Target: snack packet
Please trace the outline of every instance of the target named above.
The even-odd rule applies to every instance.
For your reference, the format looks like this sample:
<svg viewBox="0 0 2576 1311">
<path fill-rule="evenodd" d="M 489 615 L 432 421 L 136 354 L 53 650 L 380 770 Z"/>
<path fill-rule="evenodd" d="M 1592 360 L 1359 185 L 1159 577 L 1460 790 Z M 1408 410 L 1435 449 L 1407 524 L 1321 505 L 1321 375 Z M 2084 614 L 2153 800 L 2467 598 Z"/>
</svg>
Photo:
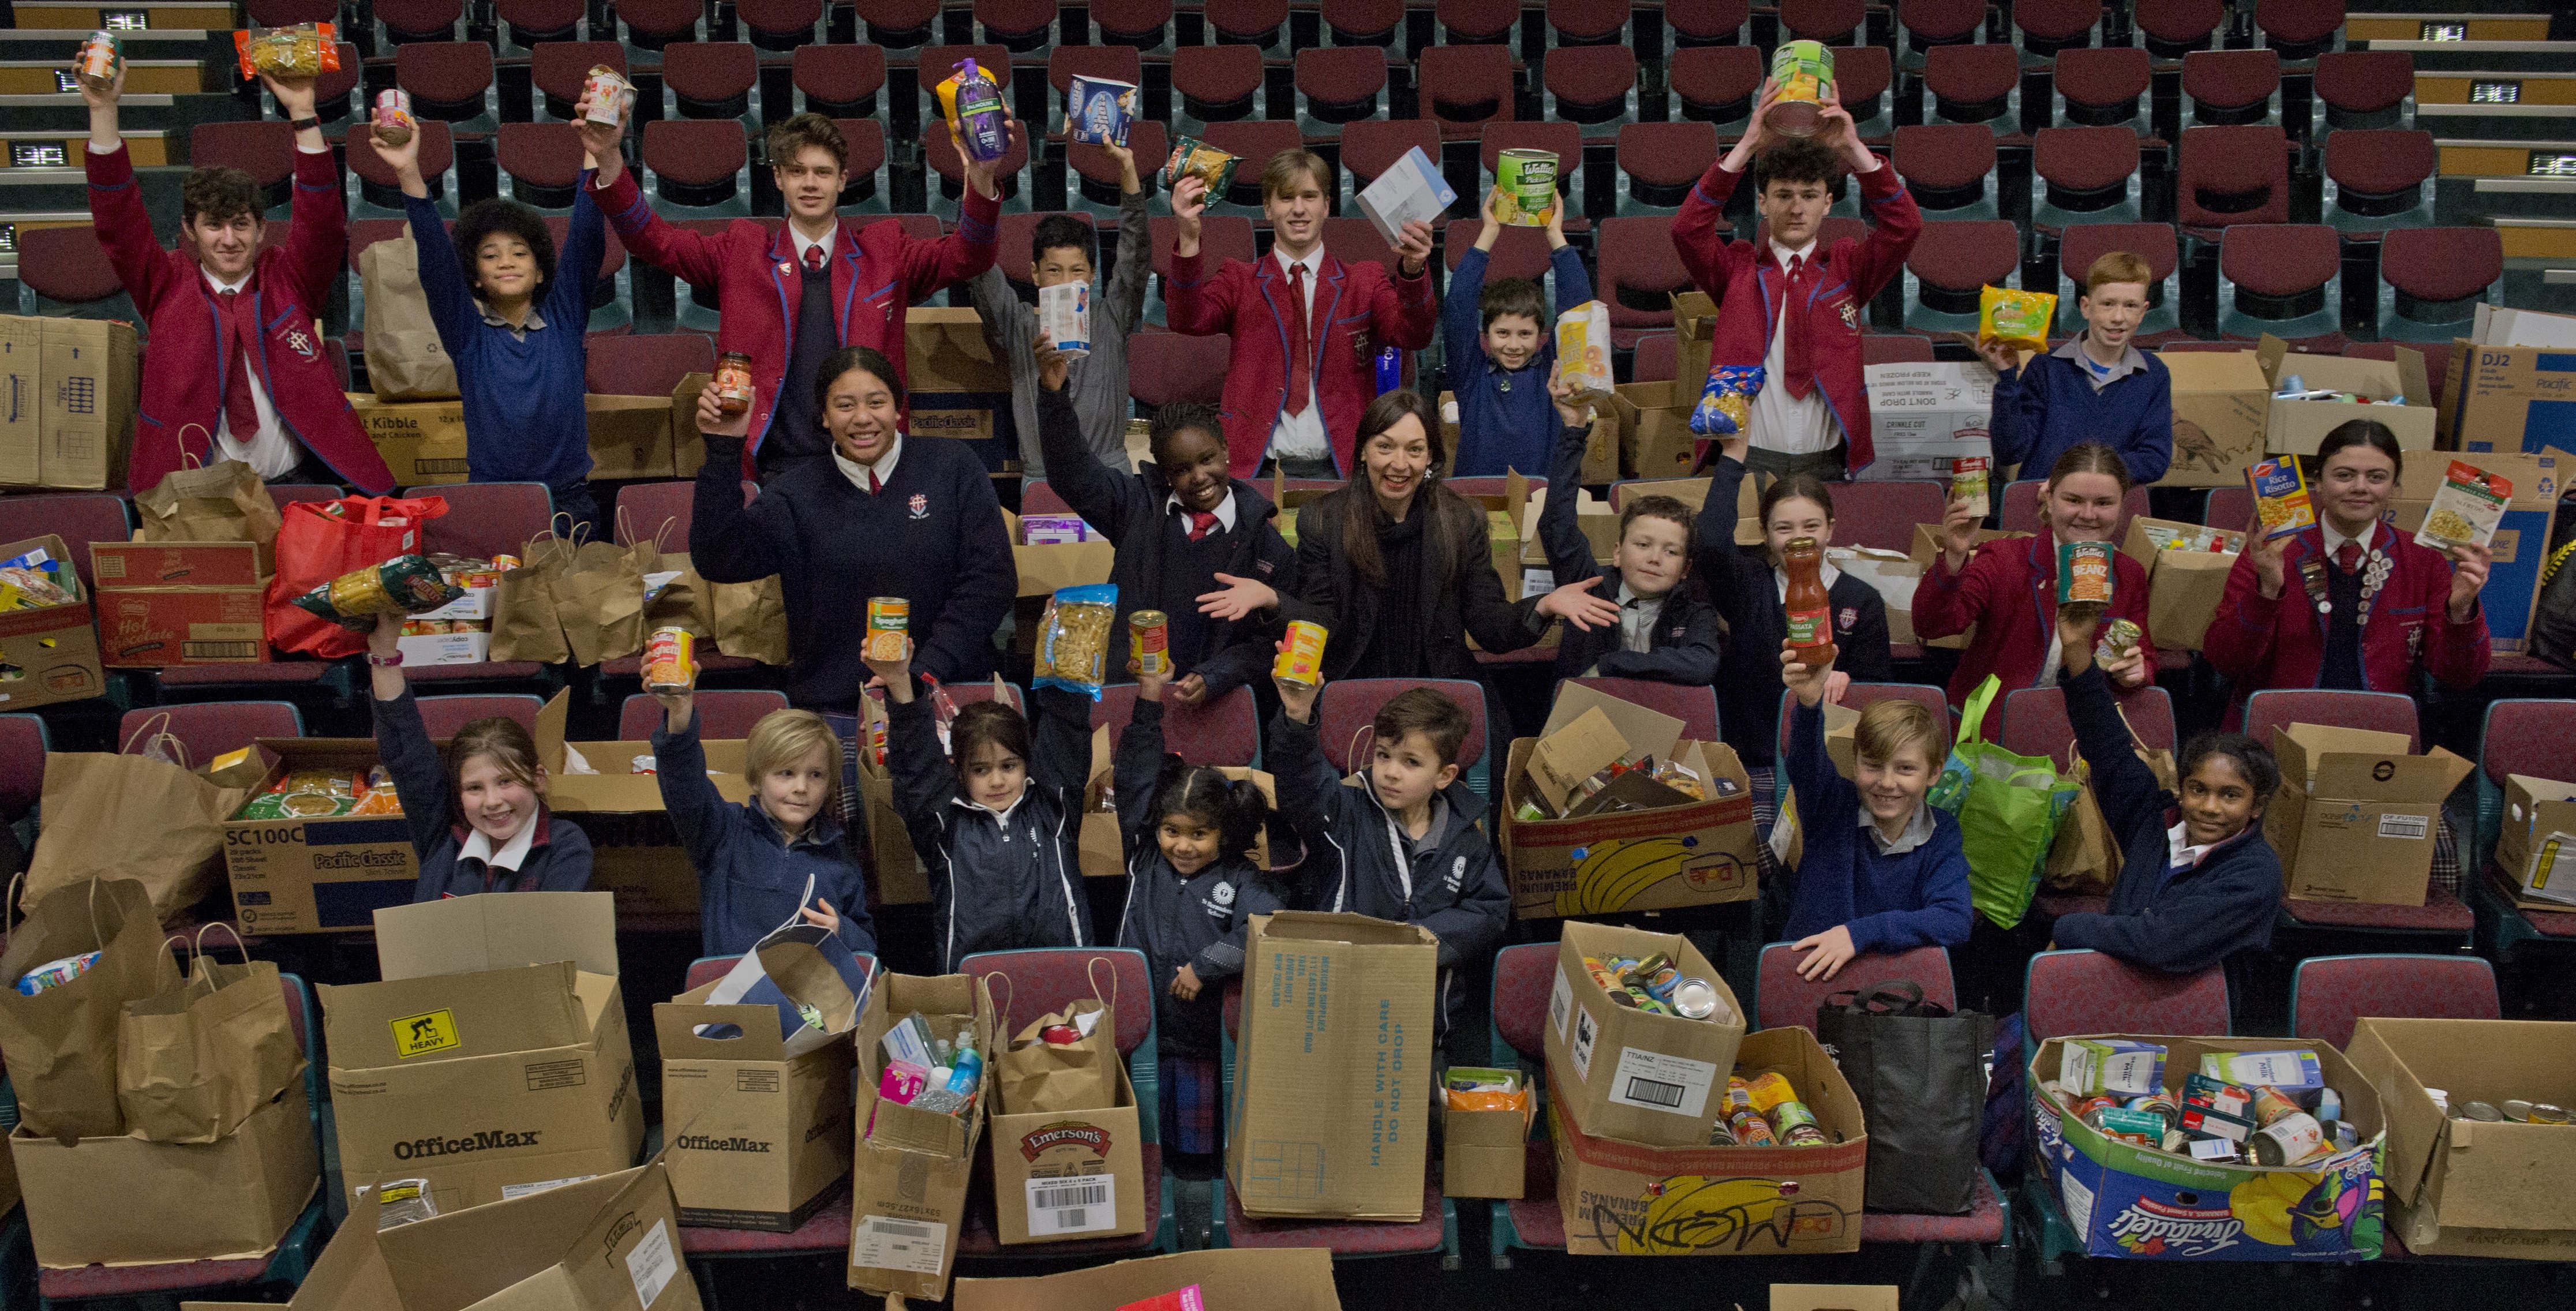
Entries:
<svg viewBox="0 0 2576 1311">
<path fill-rule="evenodd" d="M 1032 686 L 1056 686 L 1099 699 L 1107 680 L 1117 604 L 1117 587 L 1113 583 L 1060 588 L 1049 601 L 1040 623 Z"/>
<path fill-rule="evenodd" d="M 2460 545 L 2486 546 L 2491 543 L 2513 494 L 2513 482 L 2461 461 L 2449 461 L 2444 484 L 2436 492 L 2415 538 L 2416 543 L 2441 552 Z"/>
<path fill-rule="evenodd" d="M 2058 297 L 2053 293 L 2025 292 L 1987 286 L 1980 290 L 1978 320 L 1978 338 L 1980 342 L 2000 342 L 2019 350 L 2045 351 L 2049 327 L 2054 317 Z"/>
<path fill-rule="evenodd" d="M 1577 393 L 1609 390 L 1614 382 L 1610 359 L 1612 344 L 1607 304 L 1594 299 L 1559 313 L 1554 326 L 1559 374 Z"/>
<path fill-rule="evenodd" d="M 1198 176 L 1207 182 L 1207 201 L 1211 203 L 1223 198 L 1240 159 L 1195 137 L 1183 135 L 1176 138 L 1164 169 L 1164 184 L 1168 189 L 1184 177 Z"/>
<path fill-rule="evenodd" d="M 1719 366 L 1712 369 L 1689 421 L 1691 432 L 1708 437 L 1731 437 L 1744 432 L 1749 419 L 1749 404 L 1766 380 L 1766 370 L 1760 365 L 1746 366 Z"/>
</svg>

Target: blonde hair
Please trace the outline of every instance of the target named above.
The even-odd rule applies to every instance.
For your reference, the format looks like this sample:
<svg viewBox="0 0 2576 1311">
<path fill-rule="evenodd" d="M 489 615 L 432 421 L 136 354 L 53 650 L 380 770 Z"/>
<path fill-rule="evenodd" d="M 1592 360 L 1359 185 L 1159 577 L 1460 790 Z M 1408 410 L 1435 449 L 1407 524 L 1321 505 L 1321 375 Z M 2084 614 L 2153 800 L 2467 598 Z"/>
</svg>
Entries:
<svg viewBox="0 0 2576 1311">
<path fill-rule="evenodd" d="M 2111 251 L 2100 255 L 2090 265 L 2085 276 L 2085 291 L 2087 295 L 2107 283 L 2130 283 L 2152 287 L 2156 281 L 2148 261 L 2137 253 L 2126 251 Z"/>
<path fill-rule="evenodd" d="M 1864 708 L 1854 732 L 1854 745 L 1858 756 L 1879 764 L 1887 763 L 1906 748 L 1921 744 L 1927 763 L 1936 767 L 1941 763 L 1943 728 L 1930 709 L 1911 699 L 1896 698 L 1876 701 Z"/>
<path fill-rule="evenodd" d="M 769 712 L 756 723 L 744 741 L 744 771 L 753 784 L 773 770 L 801 760 L 818 747 L 825 749 L 826 793 L 819 814 L 837 814 L 841 780 L 839 738 L 820 715 L 809 710 L 792 709 Z"/>
<path fill-rule="evenodd" d="M 1285 194 L 1307 177 L 1311 177 L 1319 189 L 1330 191 L 1332 175 L 1328 164 L 1320 155 L 1302 148 L 1278 151 L 1265 163 L 1261 176 L 1262 197 L 1265 202 L 1274 196 Z"/>
</svg>

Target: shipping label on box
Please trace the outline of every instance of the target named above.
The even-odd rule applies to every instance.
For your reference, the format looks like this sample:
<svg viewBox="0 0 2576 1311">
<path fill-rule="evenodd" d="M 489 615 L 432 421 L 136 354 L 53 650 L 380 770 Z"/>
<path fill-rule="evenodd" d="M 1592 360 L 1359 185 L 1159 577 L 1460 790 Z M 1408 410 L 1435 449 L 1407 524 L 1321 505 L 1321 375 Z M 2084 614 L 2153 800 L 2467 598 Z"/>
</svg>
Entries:
<svg viewBox="0 0 2576 1311">
<path fill-rule="evenodd" d="M 103 665 L 146 668 L 264 662 L 270 657 L 263 630 L 265 589 L 253 588 L 176 588 L 103 591 L 98 594 Z"/>
<path fill-rule="evenodd" d="M 1981 362 L 1864 365 L 1865 384 L 1875 459 L 1867 468 L 1854 471 L 1854 477 L 1872 479 L 1933 480 L 1949 478 L 1960 457 L 1993 457 L 1989 431 L 1995 378 L 1991 369 Z"/>
<path fill-rule="evenodd" d="M 1546 1064 L 1560 1095 L 1550 1099 L 1588 1133 L 1632 1143 L 1662 1146 L 1705 1146 L 1722 1109 L 1727 1080 L 1745 1036 L 1746 1016 L 1717 970 L 1684 937 L 1579 921 L 1564 923 L 1545 1039 Z M 1640 959 L 1659 953 L 1669 957 L 1684 976 L 1707 980 L 1718 997 L 1717 1010 L 1707 1019 L 1693 1020 L 1616 1005 L 1587 963 L 1622 957 Z"/>
<path fill-rule="evenodd" d="M 2170 373 L 2173 432 L 2172 462 L 2157 485 L 2203 487 L 2241 486 L 2245 467 L 2262 456 L 2271 390 L 2254 352 L 2164 352 L 2157 356 Z M 2161 645 L 2165 633 L 2154 629 Z"/>
</svg>

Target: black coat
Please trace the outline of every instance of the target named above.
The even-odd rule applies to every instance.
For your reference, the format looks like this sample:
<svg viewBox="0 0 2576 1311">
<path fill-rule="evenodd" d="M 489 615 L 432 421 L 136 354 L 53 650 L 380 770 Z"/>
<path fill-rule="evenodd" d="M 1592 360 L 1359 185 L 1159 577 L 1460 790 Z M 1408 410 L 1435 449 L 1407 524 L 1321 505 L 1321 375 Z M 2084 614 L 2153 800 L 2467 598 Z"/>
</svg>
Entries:
<svg viewBox="0 0 2576 1311">
<path fill-rule="evenodd" d="M 984 951 L 1091 945 L 1089 900 L 1079 865 L 1079 836 L 1089 752 L 1088 699 L 1060 689 L 1040 688 L 1030 694 L 1032 751 L 1024 793 L 1014 806 L 1000 815 L 967 798 L 937 738 L 930 700 L 917 681 L 912 701 L 888 704 L 888 763 L 893 776 L 895 805 L 928 872 L 942 969 L 953 973 L 965 956 Z"/>
<path fill-rule="evenodd" d="M 1382 614 L 1383 589 L 1363 576 L 1343 550 L 1343 523 L 1350 513 L 1375 515 L 1374 495 L 1364 487 L 1345 486 L 1305 504 L 1298 513 L 1297 595 L 1282 599 L 1286 619 L 1319 623 L 1329 631 L 1322 665 L 1327 679 L 1342 679 L 1357 664 L 1381 623 L 1403 622 L 1425 626 L 1426 677 L 1473 679 L 1477 676 L 1468 636 L 1489 653 L 1530 647 L 1539 637 L 1526 623 L 1536 601 L 1511 602 L 1491 561 L 1490 534 L 1482 505 L 1446 491 L 1435 483 L 1416 494 L 1415 513 L 1427 508 L 1441 518 L 1429 526 L 1421 551 L 1423 615 L 1397 616 Z"/>
<path fill-rule="evenodd" d="M 1630 678 L 1687 685 L 1708 685 L 1716 679 L 1721 659 L 1722 635 L 1719 613 L 1696 596 L 1687 578 L 1666 596 L 1644 654 L 1623 649 L 1620 630 L 1614 625 L 1586 631 L 1564 623 L 1554 670 L 1558 678 L 1582 677 L 1596 670 L 1600 676 Z M 1580 467 L 1589 439 L 1589 429 L 1568 427 L 1560 435 L 1538 531 L 1556 586 L 1565 587 L 1598 577 L 1592 593 L 1615 601 L 1623 581 L 1617 569 L 1596 563 L 1591 544 L 1576 523 Z"/>
</svg>

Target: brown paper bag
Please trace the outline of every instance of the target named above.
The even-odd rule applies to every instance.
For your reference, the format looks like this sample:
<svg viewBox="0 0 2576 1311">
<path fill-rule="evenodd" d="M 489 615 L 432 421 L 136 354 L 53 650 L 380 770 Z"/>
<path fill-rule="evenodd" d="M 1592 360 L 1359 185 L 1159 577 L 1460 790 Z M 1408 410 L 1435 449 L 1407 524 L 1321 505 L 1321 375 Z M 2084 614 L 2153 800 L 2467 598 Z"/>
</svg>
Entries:
<svg viewBox="0 0 2576 1311">
<path fill-rule="evenodd" d="M 998 1113 L 1014 1115 L 1101 1109 L 1118 1104 L 1120 1056 L 1116 1045 L 1114 1003 L 1117 983 L 1114 968 L 1109 969 L 1110 999 L 1099 998 L 1100 971 L 1108 962 L 1097 958 L 1091 961 L 1094 996 L 1034 1020 L 1016 1033 L 994 1061 Z M 1072 1044 L 1047 1043 L 1039 1036 L 1047 1028 L 1060 1025 L 1079 1028 L 1084 1016 L 1097 1015 L 1090 1032 Z M 1000 1011 L 998 1031 L 1010 1033 L 1007 1001 Z M 992 978 L 1009 987 L 1009 975 L 997 972 Z"/>
<path fill-rule="evenodd" d="M 419 279 L 416 242 L 407 233 L 368 245 L 359 255 L 359 270 L 364 291 L 364 343 L 367 378 L 376 398 L 386 401 L 455 399 L 460 394 L 454 364 L 440 339 Z"/>
<path fill-rule="evenodd" d="M 2111 831 L 2089 779 L 2089 764 L 2076 755 L 2072 742 L 2067 753 L 2071 774 L 2084 783 L 2050 848 L 2042 877 L 2050 890 L 2078 895 L 2107 895 L 2116 885 L 2124 860 L 2118 836 Z M 2131 727 L 2131 750 L 2156 778 L 2159 787 L 2171 792 L 2177 788 L 2174 759 L 2170 751 L 2145 746 Z"/>
<path fill-rule="evenodd" d="M 219 787 L 189 769 L 152 754 L 47 753 L 42 803 L 43 826 L 27 877 L 28 896 L 37 899 L 93 878 L 133 879 L 145 889 L 155 922 L 172 917 L 213 890 L 223 879 L 224 824 L 248 797 L 248 789 Z"/>
<path fill-rule="evenodd" d="M 37 899 L 0 954 L 0 1059 L 6 1063 L 23 1124 L 34 1134 L 63 1141 L 123 1134 L 117 1087 L 117 1028 L 124 1003 L 151 995 L 159 988 L 163 941 L 147 890 L 137 881 L 123 879 L 82 881 Z M 95 950 L 101 954 L 83 975 L 29 997 L 14 984 L 36 966 Z"/>
<path fill-rule="evenodd" d="M 752 583 L 716 583 L 711 585 L 714 638 L 721 653 L 774 665 L 789 664 L 786 616 L 781 579 L 774 575 Z"/>
<path fill-rule="evenodd" d="M 244 948 L 242 965 L 223 964 L 203 953 L 203 937 L 213 924 L 200 928 L 187 978 L 154 996 L 127 1002 L 122 1009 L 117 1044 L 118 1100 L 130 1132 L 156 1142 L 201 1144 L 218 1141 L 300 1075 L 304 1064 L 275 963 L 251 960 Z"/>
<path fill-rule="evenodd" d="M 494 662 L 517 661 L 560 663 L 572 658 L 556 601 L 555 584 L 570 558 L 570 544 L 550 531 L 531 538 L 523 548 L 521 567 L 502 572 L 496 581 L 489 659 Z"/>
<path fill-rule="evenodd" d="M 701 639 L 712 639 L 714 632 L 713 586 L 696 572 L 687 553 L 660 555 L 658 572 L 677 574 L 648 596 L 642 624 L 647 634 L 665 628 L 681 628 Z"/>
<path fill-rule="evenodd" d="M 1116 877 L 1126 874 L 1123 839 L 1114 805 L 1114 783 L 1109 727 L 1104 725 L 1094 729 L 1091 741 L 1091 757 L 1078 838 L 1079 869 L 1087 878 Z"/>
<path fill-rule="evenodd" d="M 584 542 L 576 547 L 570 567 L 554 581 L 558 612 L 574 663 L 585 666 L 640 653 L 643 645 L 644 575 L 658 567 L 659 553 L 650 540 L 622 548 L 605 541 Z"/>
<path fill-rule="evenodd" d="M 238 460 L 221 460 L 203 467 L 175 469 L 154 486 L 134 498 L 139 523 L 133 539 L 146 542 L 198 542 L 247 541 L 256 544 L 259 571 L 263 577 L 275 572 L 274 544 L 282 525 L 282 515 L 251 466 Z"/>
</svg>

